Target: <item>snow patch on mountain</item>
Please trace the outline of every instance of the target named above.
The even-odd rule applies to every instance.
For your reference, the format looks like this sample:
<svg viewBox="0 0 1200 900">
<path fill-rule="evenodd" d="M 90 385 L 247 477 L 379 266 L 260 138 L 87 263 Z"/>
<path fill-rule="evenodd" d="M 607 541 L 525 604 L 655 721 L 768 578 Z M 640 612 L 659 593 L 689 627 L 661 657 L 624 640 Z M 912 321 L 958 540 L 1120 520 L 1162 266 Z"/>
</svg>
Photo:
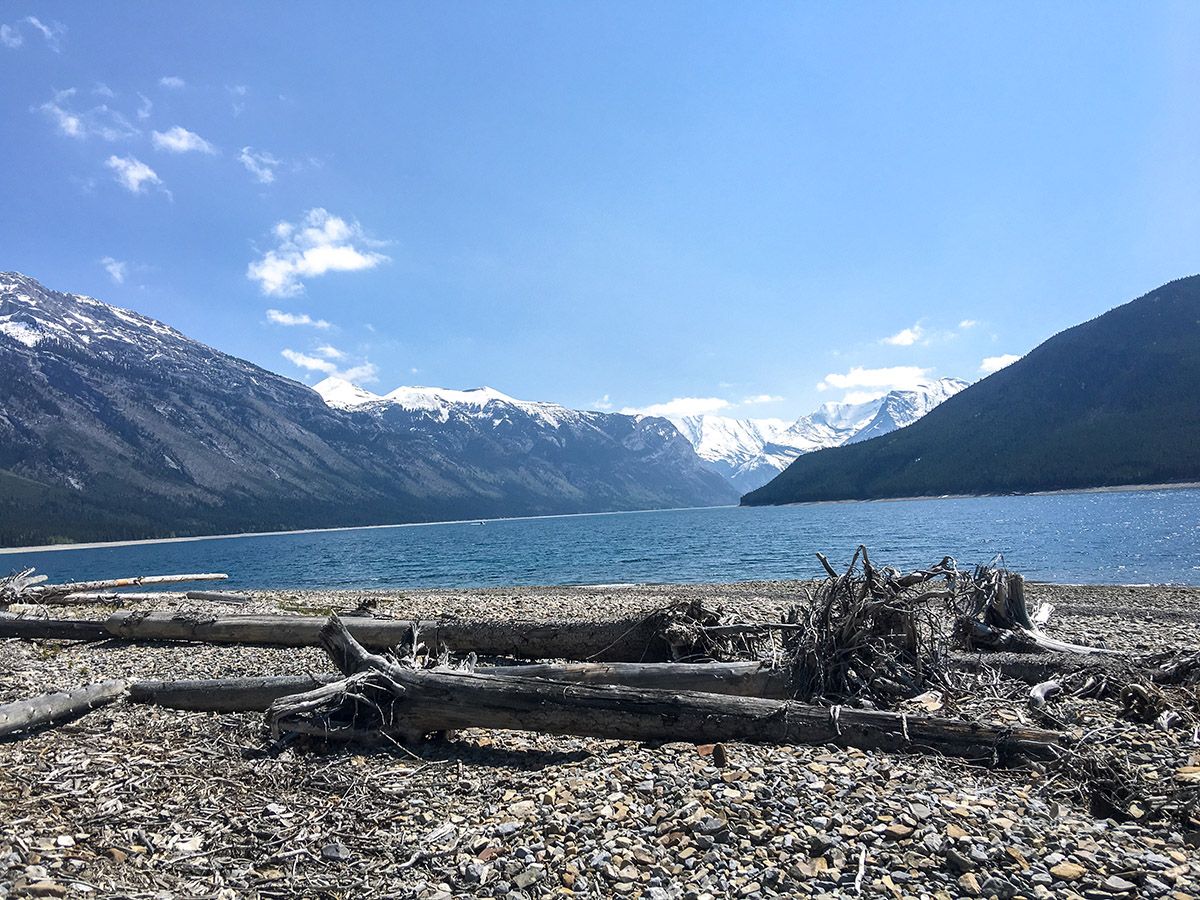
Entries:
<svg viewBox="0 0 1200 900">
<path fill-rule="evenodd" d="M 911 424 L 942 402 L 967 387 L 967 382 L 954 378 L 947 378 L 917 386 L 914 390 L 893 391 L 879 398 L 860 403 L 825 403 L 812 413 L 789 423 L 772 419 L 738 419 L 705 415 L 672 419 L 677 428 L 693 445 L 706 464 L 726 477 L 740 490 L 748 492 L 769 482 L 801 454 L 869 439 Z"/>
</svg>

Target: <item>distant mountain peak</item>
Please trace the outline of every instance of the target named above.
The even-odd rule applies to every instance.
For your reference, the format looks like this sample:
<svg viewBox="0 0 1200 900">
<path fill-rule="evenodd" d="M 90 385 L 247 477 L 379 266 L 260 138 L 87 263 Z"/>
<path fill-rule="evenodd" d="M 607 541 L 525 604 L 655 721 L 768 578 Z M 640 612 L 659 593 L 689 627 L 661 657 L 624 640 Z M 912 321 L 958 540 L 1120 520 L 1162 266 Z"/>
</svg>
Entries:
<svg viewBox="0 0 1200 900">
<path fill-rule="evenodd" d="M 804 453 L 869 439 L 911 424 L 937 405 L 967 386 L 966 382 L 956 378 L 943 378 L 914 386 L 910 389 L 892 391 L 875 399 L 858 403 L 826 402 L 813 412 L 790 423 L 775 419 L 735 419 L 727 417 L 703 415 L 671 419 L 678 429 L 693 445 L 701 459 L 743 491 L 750 491 L 768 482 Z"/>
<path fill-rule="evenodd" d="M 329 406 L 334 408 L 349 409 L 369 403 L 381 400 L 380 396 L 337 376 L 329 376 L 312 387 Z"/>
</svg>

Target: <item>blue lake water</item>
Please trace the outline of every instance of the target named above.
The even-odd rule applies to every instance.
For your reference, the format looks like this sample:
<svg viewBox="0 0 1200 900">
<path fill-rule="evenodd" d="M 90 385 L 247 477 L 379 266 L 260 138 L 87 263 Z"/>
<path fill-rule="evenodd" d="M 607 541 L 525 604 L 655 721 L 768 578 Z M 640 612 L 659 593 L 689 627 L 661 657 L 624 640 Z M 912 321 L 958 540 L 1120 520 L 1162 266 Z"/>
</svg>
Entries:
<svg viewBox="0 0 1200 900">
<path fill-rule="evenodd" d="M 0 554 L 0 573 L 33 566 L 55 581 L 179 572 L 222 571 L 232 576 L 222 587 L 450 587 L 650 582 L 667 583 L 802 578 L 821 574 L 814 553 L 823 550 L 835 561 L 848 560 L 857 544 L 866 543 L 875 562 L 904 568 L 929 565 L 950 554 L 962 565 L 980 563 L 1002 553 L 1008 565 L 1031 579 L 1075 583 L 1157 583 L 1200 584 L 1200 488 L 1024 496 L 816 504 L 766 508 L 729 507 L 489 521 L 484 525 L 459 523 L 329 531 Z"/>
</svg>

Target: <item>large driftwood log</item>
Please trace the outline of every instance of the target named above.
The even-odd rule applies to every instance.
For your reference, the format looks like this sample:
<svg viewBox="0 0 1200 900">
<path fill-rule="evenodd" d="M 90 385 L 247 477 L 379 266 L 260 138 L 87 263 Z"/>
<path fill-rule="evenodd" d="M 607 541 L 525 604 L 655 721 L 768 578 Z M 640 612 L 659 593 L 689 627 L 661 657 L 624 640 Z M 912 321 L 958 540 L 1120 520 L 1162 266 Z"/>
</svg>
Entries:
<svg viewBox="0 0 1200 900">
<path fill-rule="evenodd" d="M 198 581 L 226 580 L 229 576 L 223 573 L 189 573 L 185 574 L 156 575 L 55 584 L 40 584 L 26 589 L 21 597 L 29 602 L 55 603 L 56 599 L 72 594 L 94 591 L 103 591 L 154 584 L 178 583 Z"/>
<path fill-rule="evenodd" d="M 534 678 L 571 683 L 608 684 L 671 690 L 692 690 L 718 694 L 783 699 L 790 696 L 791 671 L 761 663 L 717 663 L 699 664 L 677 663 L 571 663 L 476 668 L 477 674 Z M 265 711 L 275 700 L 289 695 L 303 693 L 338 680 L 341 675 L 311 675 L 165 681 L 138 681 L 130 686 L 130 701 L 187 710 L 220 712 L 243 711 Z"/>
<path fill-rule="evenodd" d="M 0 638 L 14 638 L 92 641 L 105 640 L 111 637 L 103 621 L 66 619 L 51 619 L 19 616 L 0 612 Z"/>
<path fill-rule="evenodd" d="M 117 700 L 125 694 L 128 682 L 121 680 L 111 680 L 90 685 L 73 691 L 48 694 L 0 706 L 0 737 L 44 725 L 73 718 Z"/>
<path fill-rule="evenodd" d="M 454 619 L 419 621 L 348 617 L 342 620 L 361 644 L 372 649 L 389 649 L 410 639 L 414 628 L 429 645 L 443 643 L 454 651 L 474 651 L 477 655 L 526 659 L 567 659 L 612 662 L 662 661 L 670 658 L 667 644 L 659 635 L 656 616 L 641 619 L 629 618 L 597 622 L 563 621 L 470 621 Z M 170 613 L 116 612 L 103 623 L 110 636 L 125 639 L 193 641 L 207 643 L 298 647 L 316 646 L 325 618 L 279 615 L 208 617 Z"/>
<path fill-rule="evenodd" d="M 244 594 L 214 591 L 154 592 L 83 591 L 46 600 L 47 605 L 72 605 L 105 604 L 119 605 L 130 602 L 165 602 L 201 601 L 231 604 L 240 604 L 250 602 L 250 597 Z M 32 603 L 43 602 L 34 599 Z"/>
<path fill-rule="evenodd" d="M 814 743 L 903 752 L 926 750 L 978 759 L 1005 758 L 1013 754 L 1050 755 L 1063 739 L 1055 733 L 1031 728 L 999 728 L 949 719 L 835 707 L 831 709 L 796 702 L 606 685 L 569 684 L 524 677 L 410 669 L 365 650 L 335 616 L 322 632 L 321 643 L 361 696 L 364 673 L 370 676 L 373 689 L 388 696 L 385 727 L 410 738 L 427 733 L 478 727 L 644 741 L 741 741 L 785 744 Z M 316 692 L 281 698 L 268 709 L 266 722 L 274 733 L 287 730 L 289 718 L 316 710 L 336 694 L 337 685 L 323 685 Z M 302 729 L 311 731 L 310 722 L 300 721 Z"/>
</svg>

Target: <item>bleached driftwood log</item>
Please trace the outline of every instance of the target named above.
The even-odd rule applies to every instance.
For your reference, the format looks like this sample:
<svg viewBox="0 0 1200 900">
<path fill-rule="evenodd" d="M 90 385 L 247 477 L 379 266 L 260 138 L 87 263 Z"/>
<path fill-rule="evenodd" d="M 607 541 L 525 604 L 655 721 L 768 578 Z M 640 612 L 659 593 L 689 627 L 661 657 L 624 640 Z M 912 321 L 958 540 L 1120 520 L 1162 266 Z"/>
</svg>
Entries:
<svg viewBox="0 0 1200 900">
<path fill-rule="evenodd" d="M 615 662 L 657 661 L 670 659 L 668 646 L 660 635 L 656 616 L 641 618 L 622 618 L 599 622 L 498 620 L 474 621 L 451 619 L 420 621 L 348 617 L 342 620 L 360 644 L 373 649 L 389 649 L 407 641 L 415 629 L 430 645 L 445 644 L 450 650 L 517 659 L 564 659 Z M 205 617 L 167 612 L 144 613 L 131 611 L 115 613 L 102 623 L 109 636 L 125 639 L 193 641 L 207 643 L 298 647 L 316 646 L 325 618 L 279 615 Z"/>
<path fill-rule="evenodd" d="M 83 591 L 47 600 L 47 605 L 64 605 L 109 604 L 118 605 L 130 602 L 165 602 L 200 601 L 230 604 L 241 604 L 251 601 L 248 595 L 230 592 L 208 591 L 160 592 Z"/>
<path fill-rule="evenodd" d="M 223 573 L 190 573 L 184 574 L 156 575 L 86 581 L 58 584 L 40 584 L 24 589 L 20 598 L 26 602 L 57 603 L 59 600 L 73 594 L 98 591 L 109 591 L 121 588 L 158 584 L 179 583 L 197 581 L 226 580 L 229 576 Z"/>
<path fill-rule="evenodd" d="M 73 691 L 53 693 L 0 705 L 0 738 L 16 732 L 70 719 L 119 699 L 126 693 L 127 682 L 123 680 L 112 680 L 93 684 Z"/>
<path fill-rule="evenodd" d="M 576 683 L 617 685 L 672 690 L 688 690 L 719 694 L 784 699 L 790 697 L 791 672 L 762 663 L 569 663 L 476 668 L 477 675 L 510 676 Z M 280 697 L 306 692 L 340 679 L 339 674 L 166 681 L 138 681 L 130 686 L 130 701 L 187 710 L 220 712 L 265 710 Z"/>
<path fill-rule="evenodd" d="M 322 630 L 321 643 L 348 680 L 277 700 L 266 713 L 266 724 L 274 735 L 287 731 L 290 725 L 307 732 L 326 727 L 362 733 L 362 725 L 352 715 L 337 725 L 337 717 L 360 710 L 383 716 L 374 724 L 411 741 L 429 733 L 478 727 L 644 741 L 743 741 L 785 744 L 820 743 L 904 752 L 927 750 L 969 758 L 1002 759 L 1014 754 L 1049 756 L 1063 739 L 1056 733 L 1030 728 L 998 728 L 950 719 L 834 707 L 820 707 L 797 702 L 607 685 L 584 685 L 522 677 L 408 668 L 364 649 L 336 616 Z"/>
</svg>

